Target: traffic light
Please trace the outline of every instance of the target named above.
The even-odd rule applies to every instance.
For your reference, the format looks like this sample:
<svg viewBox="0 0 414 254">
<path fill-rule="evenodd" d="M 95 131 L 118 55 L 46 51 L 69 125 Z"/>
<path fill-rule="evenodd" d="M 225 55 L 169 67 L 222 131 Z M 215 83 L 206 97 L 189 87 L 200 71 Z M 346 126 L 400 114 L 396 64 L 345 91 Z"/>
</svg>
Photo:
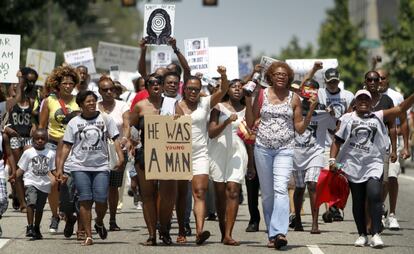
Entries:
<svg viewBox="0 0 414 254">
<path fill-rule="evenodd" d="M 135 7 L 136 5 L 136 0 L 121 0 L 122 5 L 125 7 Z"/>
<path fill-rule="evenodd" d="M 218 0 L 203 0 L 203 6 L 217 6 L 218 2 Z"/>
</svg>

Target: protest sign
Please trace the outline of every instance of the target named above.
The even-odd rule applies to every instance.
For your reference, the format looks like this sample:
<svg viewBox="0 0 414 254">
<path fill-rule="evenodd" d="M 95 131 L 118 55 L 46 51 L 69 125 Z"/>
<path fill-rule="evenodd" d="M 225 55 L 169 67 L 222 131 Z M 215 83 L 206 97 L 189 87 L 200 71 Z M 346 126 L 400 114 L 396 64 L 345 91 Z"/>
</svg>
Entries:
<svg viewBox="0 0 414 254">
<path fill-rule="evenodd" d="M 88 69 L 88 73 L 96 73 L 93 54 L 91 46 L 87 48 L 84 48 L 71 51 L 64 52 L 64 58 L 66 63 L 74 67 L 77 67 L 82 65 L 87 67 Z"/>
<path fill-rule="evenodd" d="M 263 69 L 262 69 L 260 82 L 261 86 L 266 87 L 270 87 L 269 82 L 266 77 L 265 74 L 267 70 L 273 62 L 280 61 L 266 56 L 262 56 L 260 64 L 261 65 L 263 66 Z"/>
<path fill-rule="evenodd" d="M 171 51 L 165 50 L 156 50 L 151 51 L 151 72 L 155 72 L 156 69 L 160 67 L 165 67 L 171 63 Z"/>
<path fill-rule="evenodd" d="M 21 38 L 20 35 L 0 34 L 0 82 L 5 83 L 18 83 L 17 73 L 20 67 L 19 65 L 20 57 L 20 42 Z"/>
<path fill-rule="evenodd" d="M 239 72 L 240 78 L 243 78 L 250 75 L 253 71 L 253 61 L 251 55 L 251 46 L 249 45 L 243 45 L 245 46 L 240 46 L 238 47 L 239 67 Z"/>
<path fill-rule="evenodd" d="M 225 66 L 227 70 L 227 76 L 229 80 L 239 78 L 238 55 L 238 51 L 237 47 L 233 46 L 234 47 L 209 47 L 209 72 L 210 76 L 219 76 L 217 72 L 217 67 L 220 65 Z"/>
<path fill-rule="evenodd" d="M 203 74 L 208 72 L 209 56 L 208 50 L 209 50 L 208 38 L 197 38 L 195 39 L 188 39 L 184 40 L 185 52 L 185 56 L 190 67 L 192 75 L 198 72 L 203 73 Z"/>
<path fill-rule="evenodd" d="M 175 9 L 175 5 L 167 5 L 161 4 L 155 5 L 151 4 L 147 4 L 144 8 L 144 27 L 143 36 L 146 41 L 147 45 L 166 45 L 169 38 L 174 36 L 174 27 Z"/>
<path fill-rule="evenodd" d="M 326 87 L 326 85 L 324 79 L 324 74 L 327 69 L 332 68 L 337 68 L 338 66 L 338 60 L 336 59 L 287 59 L 286 62 L 293 70 L 295 75 L 294 78 L 296 80 L 303 80 L 306 74 L 307 73 L 311 70 L 315 62 L 318 61 L 322 62 L 323 66 L 323 69 L 317 71 L 314 76 L 313 79 L 315 79 L 319 84 L 321 88 Z"/>
<path fill-rule="evenodd" d="M 133 72 L 137 69 L 137 62 L 139 58 L 140 54 L 140 48 L 136 47 L 129 46 L 117 44 L 104 42 L 100 41 L 98 45 L 98 49 L 96 57 L 96 67 L 101 68 L 107 70 L 112 66 L 119 66 L 119 70 Z"/>
<path fill-rule="evenodd" d="M 45 82 L 47 77 L 51 73 L 55 66 L 56 53 L 51 51 L 46 51 L 34 49 L 27 49 L 26 66 L 32 68 L 37 71 L 38 75 L 38 78 L 36 82 L 37 85 L 44 85 Z"/>
<path fill-rule="evenodd" d="M 169 180 L 188 180 L 192 179 L 192 121 L 190 116 L 182 116 L 174 120 L 172 116 L 148 115 L 144 116 L 145 132 L 145 144 L 144 148 L 145 168 L 145 174 L 146 180 L 154 179 Z"/>
</svg>

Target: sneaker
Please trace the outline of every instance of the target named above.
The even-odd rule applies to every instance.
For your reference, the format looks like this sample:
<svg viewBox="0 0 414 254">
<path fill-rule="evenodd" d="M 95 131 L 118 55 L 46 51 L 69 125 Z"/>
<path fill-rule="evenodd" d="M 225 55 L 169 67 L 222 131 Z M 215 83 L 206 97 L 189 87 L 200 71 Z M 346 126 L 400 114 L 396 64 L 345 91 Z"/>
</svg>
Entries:
<svg viewBox="0 0 414 254">
<path fill-rule="evenodd" d="M 49 232 L 52 233 L 57 233 L 58 231 L 58 227 L 60 220 L 60 218 L 58 217 L 53 217 L 52 215 L 51 222 L 51 223 L 49 227 Z"/>
<path fill-rule="evenodd" d="M 329 209 L 327 212 L 326 210 L 326 212 L 322 214 L 322 218 L 325 223 L 332 223 L 333 221 L 333 216 L 331 212 L 330 211 Z"/>
<path fill-rule="evenodd" d="M 343 221 L 343 217 L 340 210 L 337 208 L 333 206 L 329 208 L 330 212 L 331 212 L 333 217 L 333 221 Z"/>
<path fill-rule="evenodd" d="M 67 220 L 65 226 L 64 231 L 64 235 L 66 238 L 70 238 L 73 234 L 74 230 L 74 226 L 76 222 L 77 218 L 74 216 L 73 216 Z"/>
<path fill-rule="evenodd" d="M 26 237 L 33 237 L 34 233 L 34 230 L 33 225 L 28 225 L 26 228 Z"/>
<path fill-rule="evenodd" d="M 139 200 L 136 206 L 137 211 L 138 210 L 142 210 L 143 209 L 142 206 L 142 202 L 140 201 Z"/>
<path fill-rule="evenodd" d="M 95 223 L 94 227 L 96 231 L 102 240 L 106 239 L 108 234 L 106 229 L 104 225 L 103 224 L 100 226 L 96 223 Z"/>
<path fill-rule="evenodd" d="M 379 234 L 375 234 L 371 239 L 370 246 L 373 248 L 381 248 L 385 245 L 384 244 Z"/>
<path fill-rule="evenodd" d="M 362 247 L 368 244 L 368 237 L 364 235 L 360 235 L 356 241 L 355 240 L 354 246 L 358 247 Z"/>
<path fill-rule="evenodd" d="M 139 201 L 139 197 L 137 193 L 135 192 L 133 192 L 133 203 L 136 207 L 137 206 Z"/>
<path fill-rule="evenodd" d="M 289 227 L 293 229 L 295 227 L 296 219 L 296 215 L 294 214 L 290 214 L 289 219 Z"/>
<path fill-rule="evenodd" d="M 396 219 L 395 214 L 390 214 L 388 217 L 388 226 L 390 230 L 393 230 L 398 231 L 400 228 L 397 218 Z"/>
<path fill-rule="evenodd" d="M 32 238 L 32 240 L 38 240 L 43 239 L 43 237 L 40 231 L 40 227 L 38 226 L 34 226 L 33 229 L 33 233 L 34 231 Z"/>
<path fill-rule="evenodd" d="M 382 215 L 381 224 L 382 229 L 388 228 L 388 218 L 387 220 L 386 216 Z"/>
<path fill-rule="evenodd" d="M 259 223 L 249 223 L 247 229 L 246 227 L 245 232 L 255 232 L 259 231 Z"/>
</svg>

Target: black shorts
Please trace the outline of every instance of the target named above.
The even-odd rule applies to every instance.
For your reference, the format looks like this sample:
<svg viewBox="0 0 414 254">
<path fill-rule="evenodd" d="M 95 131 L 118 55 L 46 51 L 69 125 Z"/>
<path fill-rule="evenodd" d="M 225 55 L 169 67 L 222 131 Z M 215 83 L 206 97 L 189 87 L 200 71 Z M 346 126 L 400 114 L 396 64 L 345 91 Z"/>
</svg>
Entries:
<svg viewBox="0 0 414 254">
<path fill-rule="evenodd" d="M 122 170 L 121 172 L 111 170 L 110 173 L 109 187 L 121 187 L 123 182 L 124 172 L 126 170 Z M 124 151 L 124 161 L 123 168 L 125 169 L 128 159 L 128 155 L 126 151 Z"/>
<path fill-rule="evenodd" d="M 37 212 L 42 212 L 46 203 L 48 195 L 49 194 L 42 191 L 33 186 L 27 186 L 25 191 L 25 195 L 27 206 L 31 206 L 35 208 Z"/>
<path fill-rule="evenodd" d="M 135 163 L 138 164 L 140 170 L 145 170 L 144 157 L 144 147 L 141 147 L 135 150 Z"/>
</svg>

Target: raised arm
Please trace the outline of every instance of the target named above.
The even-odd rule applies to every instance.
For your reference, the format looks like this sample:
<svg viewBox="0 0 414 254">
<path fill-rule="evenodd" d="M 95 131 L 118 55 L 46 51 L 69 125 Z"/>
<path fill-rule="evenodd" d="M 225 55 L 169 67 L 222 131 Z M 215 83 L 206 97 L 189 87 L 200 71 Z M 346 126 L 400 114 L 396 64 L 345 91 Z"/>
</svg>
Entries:
<svg viewBox="0 0 414 254">
<path fill-rule="evenodd" d="M 312 115 L 317 105 L 317 99 L 315 95 L 313 96 L 309 99 L 310 105 L 309 111 L 308 111 L 306 116 L 303 119 L 302 111 L 302 107 L 301 102 L 299 98 L 295 93 L 293 96 L 293 101 L 294 121 L 294 125 L 295 131 L 301 134 L 305 131 L 309 124 L 311 120 Z"/>
<path fill-rule="evenodd" d="M 16 103 L 21 101 L 23 93 L 23 89 L 24 89 L 26 84 L 26 80 L 23 76 L 20 70 L 17 72 L 18 81 L 16 89 L 16 96 L 13 98 L 8 99 L 6 102 L 6 110 L 9 111 L 11 110 Z"/>
<path fill-rule="evenodd" d="M 222 82 L 217 92 L 212 95 L 211 96 L 210 107 L 211 109 L 215 107 L 214 106 L 218 104 L 226 94 L 228 90 L 229 86 L 229 85 L 226 73 L 226 68 L 223 66 L 218 66 L 217 72 L 221 75 L 221 78 Z"/>
<path fill-rule="evenodd" d="M 322 62 L 318 61 L 315 61 L 313 66 L 311 70 L 307 73 L 302 81 L 301 85 L 302 85 L 307 81 L 313 78 L 316 72 L 319 70 L 323 69 L 323 65 Z"/>
<path fill-rule="evenodd" d="M 184 82 L 185 84 L 191 74 L 191 69 L 185 57 L 176 46 L 176 39 L 172 37 L 171 37 L 168 42 L 171 46 L 179 61 L 182 68 L 183 70 Z"/>
<path fill-rule="evenodd" d="M 245 77 L 243 81 L 246 83 L 251 80 L 252 80 L 253 76 L 256 72 L 259 73 L 261 73 L 263 69 L 263 66 L 259 64 L 256 64 L 252 72 L 249 76 Z"/>
<path fill-rule="evenodd" d="M 407 117 L 407 113 L 405 112 L 403 113 L 402 113 L 400 117 L 399 117 L 401 125 L 400 126 L 400 131 L 403 137 L 404 147 L 400 154 L 400 155 L 402 159 L 406 159 L 410 157 L 409 146 L 409 129 Z"/>
<path fill-rule="evenodd" d="M 49 113 L 48 102 L 48 98 L 45 98 L 43 102 L 41 103 L 39 117 L 39 124 L 38 128 L 45 129 L 47 128 Z"/>
<path fill-rule="evenodd" d="M 139 45 L 141 49 L 140 56 L 138 64 L 138 71 L 144 79 L 147 77 L 146 64 L 146 51 L 147 47 L 146 44 L 146 40 L 143 38 L 142 38 L 139 43 Z"/>
<path fill-rule="evenodd" d="M 129 117 L 129 122 L 130 126 L 134 126 L 138 125 L 139 116 L 141 111 L 140 105 L 139 107 L 140 102 L 139 102 L 137 103 L 136 103 L 132 112 L 130 112 Z"/>
<path fill-rule="evenodd" d="M 383 116 L 386 121 L 394 121 L 396 117 L 400 116 L 408 110 L 414 103 L 414 93 L 413 93 L 399 105 L 397 106 L 383 111 Z"/>
</svg>

